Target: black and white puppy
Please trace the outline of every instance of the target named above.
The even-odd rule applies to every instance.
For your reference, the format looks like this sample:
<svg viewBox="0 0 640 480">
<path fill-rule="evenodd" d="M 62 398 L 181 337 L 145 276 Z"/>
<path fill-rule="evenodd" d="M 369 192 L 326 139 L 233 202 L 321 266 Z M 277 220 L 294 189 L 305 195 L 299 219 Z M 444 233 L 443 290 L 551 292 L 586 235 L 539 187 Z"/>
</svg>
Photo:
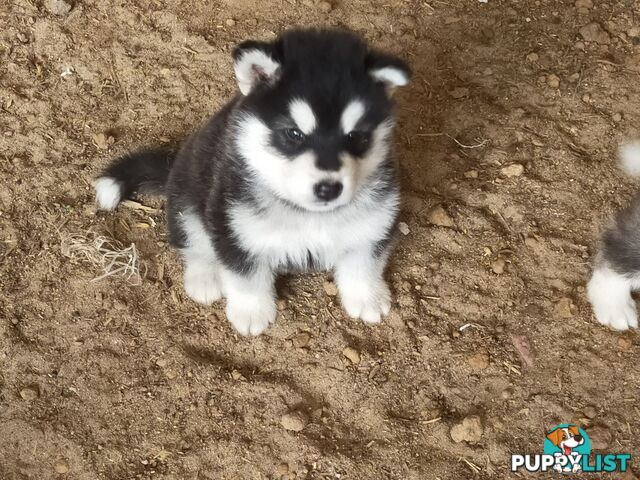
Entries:
<svg viewBox="0 0 640 480">
<path fill-rule="evenodd" d="M 236 48 L 232 57 L 240 93 L 215 115 L 203 128 L 184 143 L 176 155 L 159 150 L 136 152 L 115 160 L 95 183 L 98 208 L 110 210 L 135 191 L 163 191 L 167 197 L 167 211 L 171 243 L 181 251 L 184 262 L 184 286 L 188 295 L 199 303 L 210 304 L 225 296 L 227 318 L 241 335 L 259 335 L 276 319 L 275 275 L 289 271 L 333 270 L 342 303 L 349 316 L 374 324 L 390 311 L 390 292 L 383 276 L 399 208 L 399 192 L 391 150 L 393 122 L 391 91 L 408 83 L 409 69 L 404 61 L 369 48 L 353 33 L 329 30 L 290 30 L 272 42 L 246 41 Z"/>
<path fill-rule="evenodd" d="M 587 293 L 596 317 L 599 322 L 619 330 L 638 327 L 636 304 L 631 295 L 631 291 L 640 289 L 640 195 L 631 202 L 630 206 L 618 213 L 613 224 L 605 230 L 602 236 L 602 246 L 596 257 L 593 274 L 588 284 Z M 622 169 L 631 176 L 640 176 L 640 143 L 631 143 L 622 147 L 620 153 L 620 161 Z"/>
</svg>

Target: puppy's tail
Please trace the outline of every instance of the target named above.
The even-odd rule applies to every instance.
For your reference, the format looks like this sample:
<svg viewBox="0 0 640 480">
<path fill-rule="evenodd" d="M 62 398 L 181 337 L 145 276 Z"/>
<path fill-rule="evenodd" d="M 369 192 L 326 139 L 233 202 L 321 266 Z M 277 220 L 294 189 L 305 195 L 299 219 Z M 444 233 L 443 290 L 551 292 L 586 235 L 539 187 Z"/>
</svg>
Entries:
<svg viewBox="0 0 640 480">
<path fill-rule="evenodd" d="M 124 155 L 112 161 L 95 182 L 96 201 L 98 209 L 113 210 L 124 199 L 129 197 L 135 192 L 162 194 L 170 172 L 176 153 L 173 149 L 154 149 L 142 150 Z"/>
<path fill-rule="evenodd" d="M 626 173 L 631 176 L 637 177 L 640 176 L 640 141 L 635 141 L 621 145 L 619 152 L 619 161 L 621 169 Z"/>
</svg>

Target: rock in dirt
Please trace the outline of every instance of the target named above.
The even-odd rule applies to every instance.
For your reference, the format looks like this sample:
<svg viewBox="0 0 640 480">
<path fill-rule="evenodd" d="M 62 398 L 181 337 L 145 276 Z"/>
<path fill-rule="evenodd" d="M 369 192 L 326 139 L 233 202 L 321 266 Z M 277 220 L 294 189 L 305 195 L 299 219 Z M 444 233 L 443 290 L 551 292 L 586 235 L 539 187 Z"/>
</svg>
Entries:
<svg viewBox="0 0 640 480">
<path fill-rule="evenodd" d="M 618 339 L 617 343 L 620 350 L 625 351 L 629 350 L 633 345 L 633 343 L 631 339 L 623 337 L 622 337 Z"/>
<path fill-rule="evenodd" d="M 323 284 L 323 288 L 326 294 L 330 296 L 336 296 L 338 293 L 337 287 L 335 283 L 330 281 L 325 281 Z"/>
<path fill-rule="evenodd" d="M 516 349 L 521 359 L 523 367 L 531 368 L 534 364 L 535 354 L 530 344 L 528 337 L 524 335 L 517 335 L 513 334 L 511 337 L 512 343 Z"/>
<path fill-rule="evenodd" d="M 311 338 L 311 335 L 307 332 L 302 332 L 296 335 L 291 339 L 294 347 L 298 348 L 302 348 L 306 347 L 309 343 Z"/>
<path fill-rule="evenodd" d="M 449 92 L 450 96 L 455 99 L 460 99 L 468 96 L 469 94 L 469 89 L 464 87 L 458 87 Z"/>
<path fill-rule="evenodd" d="M 24 388 L 19 392 L 22 399 L 26 401 L 32 401 L 39 397 L 39 391 L 37 387 L 30 386 L 32 387 L 28 387 Z"/>
<path fill-rule="evenodd" d="M 454 442 L 459 443 L 465 441 L 469 443 L 477 443 L 480 439 L 483 433 L 483 429 L 481 421 L 479 417 L 474 415 L 467 417 L 460 423 L 453 426 L 450 431 L 451 438 Z"/>
<path fill-rule="evenodd" d="M 429 212 L 427 218 L 430 223 L 437 226 L 447 227 L 451 227 L 455 224 L 452 219 L 446 211 L 441 205 L 438 205 Z"/>
<path fill-rule="evenodd" d="M 576 0 L 575 3 L 575 7 L 578 8 L 585 8 L 589 9 L 593 7 L 593 5 L 592 0 Z"/>
<path fill-rule="evenodd" d="M 524 165 L 515 163 L 504 167 L 501 170 L 501 174 L 506 177 L 509 178 L 521 176 L 524 172 Z"/>
<path fill-rule="evenodd" d="M 531 53 L 529 53 L 526 58 L 529 62 L 536 62 L 539 60 L 539 56 L 537 53 L 533 52 Z"/>
<path fill-rule="evenodd" d="M 610 44 L 610 38 L 609 34 L 605 31 L 599 23 L 595 22 L 592 22 L 582 27 L 579 31 L 584 40 L 590 42 L 594 42 L 600 44 Z"/>
<path fill-rule="evenodd" d="M 612 433 L 607 427 L 603 426 L 597 426 L 597 425 L 588 429 L 587 433 L 591 441 L 591 445 L 592 449 L 597 450 L 603 450 L 608 447 L 612 440 Z"/>
<path fill-rule="evenodd" d="M 486 369 L 489 365 L 490 359 L 489 353 L 486 351 L 480 351 L 472 355 L 467 358 L 467 362 L 471 367 L 475 369 L 480 370 Z"/>
<path fill-rule="evenodd" d="M 234 27 L 236 25 L 236 21 L 233 19 L 227 19 L 225 22 L 226 26 L 230 27 Z"/>
<path fill-rule="evenodd" d="M 554 313 L 557 317 L 565 319 L 574 317 L 575 312 L 576 308 L 571 299 L 567 297 L 562 297 L 556 304 L 554 308 Z"/>
<path fill-rule="evenodd" d="M 55 472 L 59 474 L 66 474 L 70 471 L 67 461 L 63 459 L 60 459 L 55 462 L 54 467 Z"/>
<path fill-rule="evenodd" d="M 361 359 L 361 356 L 359 351 L 351 347 L 346 347 L 342 352 L 343 356 L 347 358 L 352 364 L 359 364 Z"/>
<path fill-rule="evenodd" d="M 465 178 L 475 179 L 478 178 L 479 174 L 477 170 L 469 170 L 464 173 Z"/>
<path fill-rule="evenodd" d="M 410 229 L 406 222 L 399 222 L 398 226 L 398 230 L 404 235 L 406 236 L 407 235 L 410 233 Z"/>
<path fill-rule="evenodd" d="M 333 5 L 330 3 L 326 1 L 323 1 L 319 2 L 318 6 L 321 11 L 325 13 L 329 13 L 333 9 Z"/>
<path fill-rule="evenodd" d="M 290 431 L 299 432 L 303 430 L 307 424 L 308 421 L 306 415 L 298 411 L 294 411 L 283 415 L 281 419 L 281 424 L 285 429 Z"/>
<path fill-rule="evenodd" d="M 491 268 L 494 273 L 500 275 L 504 273 L 506 264 L 505 260 L 501 258 L 498 258 L 491 263 Z"/>
<path fill-rule="evenodd" d="M 592 419 L 596 417 L 597 413 L 597 411 L 595 407 L 590 405 L 585 407 L 582 411 L 585 416 L 590 419 Z"/>
<path fill-rule="evenodd" d="M 554 74 L 551 74 L 547 76 L 547 82 L 548 86 L 555 89 L 559 88 L 560 84 L 560 80 L 558 76 Z"/>
<path fill-rule="evenodd" d="M 72 5 L 67 2 L 63 0 L 47 0 L 46 6 L 50 13 L 60 16 L 64 16 L 70 13 L 71 9 L 72 9 Z"/>
</svg>

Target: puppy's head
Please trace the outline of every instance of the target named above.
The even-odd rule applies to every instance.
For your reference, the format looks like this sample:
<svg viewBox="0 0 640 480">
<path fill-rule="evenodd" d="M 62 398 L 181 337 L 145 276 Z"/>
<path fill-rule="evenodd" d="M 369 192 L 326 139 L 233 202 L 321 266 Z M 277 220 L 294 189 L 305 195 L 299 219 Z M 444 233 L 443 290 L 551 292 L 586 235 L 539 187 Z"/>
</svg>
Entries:
<svg viewBox="0 0 640 480">
<path fill-rule="evenodd" d="M 234 65 L 240 91 L 243 96 L 237 121 L 236 146 L 252 172 L 279 197 L 303 209 L 314 211 L 329 211 L 349 203 L 361 188 L 375 181 L 375 172 L 389 162 L 390 139 L 393 125 L 391 93 L 395 88 L 406 85 L 409 79 L 409 68 L 402 60 L 370 49 L 354 34 L 338 31 L 294 30 L 284 34 L 272 43 L 250 41 L 239 44 L 234 53 Z"/>
<path fill-rule="evenodd" d="M 553 444 L 561 449 L 565 455 L 569 455 L 571 453 L 572 449 L 584 443 L 584 440 L 577 426 L 573 425 L 570 425 L 565 428 L 559 428 L 547 434 L 547 437 Z"/>
</svg>

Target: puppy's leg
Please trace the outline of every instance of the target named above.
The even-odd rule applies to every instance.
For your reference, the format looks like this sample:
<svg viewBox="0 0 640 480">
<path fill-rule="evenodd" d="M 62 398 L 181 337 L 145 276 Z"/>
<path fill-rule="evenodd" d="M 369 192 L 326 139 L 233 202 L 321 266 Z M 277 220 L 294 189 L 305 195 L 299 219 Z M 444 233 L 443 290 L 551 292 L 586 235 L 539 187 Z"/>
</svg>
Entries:
<svg viewBox="0 0 640 480">
<path fill-rule="evenodd" d="M 227 318 L 236 330 L 243 335 L 259 335 L 276 319 L 276 309 L 274 279 L 274 274 L 268 266 L 256 265 L 249 274 L 238 273 L 226 268 L 222 267 L 220 271 L 224 294 L 227 300 L 226 311 Z"/>
<path fill-rule="evenodd" d="M 618 330 L 624 330 L 638 326 L 636 306 L 630 291 L 639 284 L 632 277 L 615 272 L 606 261 L 601 260 L 596 262 L 596 266 L 587 287 L 588 298 L 592 305 L 596 317 L 599 322 Z"/>
<path fill-rule="evenodd" d="M 350 317 L 360 319 L 367 323 L 380 323 L 381 316 L 389 314 L 391 304 L 391 295 L 388 287 L 383 277 L 383 273 L 388 256 L 387 251 L 377 256 L 374 246 L 360 250 L 348 252 L 339 259 L 336 266 L 335 276 L 343 307 Z"/>
<path fill-rule="evenodd" d="M 184 287 L 188 296 L 198 303 L 208 305 L 220 299 L 221 293 L 217 261 L 214 247 L 210 237 L 199 217 L 194 212 L 185 212 L 180 215 L 178 225 L 182 238 L 180 250 L 184 261 Z"/>
</svg>

